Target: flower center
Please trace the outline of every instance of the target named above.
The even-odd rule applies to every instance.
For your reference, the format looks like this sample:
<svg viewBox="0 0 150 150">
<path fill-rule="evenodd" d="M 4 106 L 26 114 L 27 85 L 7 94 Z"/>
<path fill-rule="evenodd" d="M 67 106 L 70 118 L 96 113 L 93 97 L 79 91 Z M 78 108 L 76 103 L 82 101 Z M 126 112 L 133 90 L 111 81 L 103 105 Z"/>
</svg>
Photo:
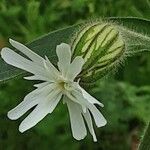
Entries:
<svg viewBox="0 0 150 150">
<path fill-rule="evenodd" d="M 63 81 L 59 81 L 58 83 L 59 87 L 63 90 L 71 91 L 73 89 L 71 85 L 71 82 Z"/>
</svg>

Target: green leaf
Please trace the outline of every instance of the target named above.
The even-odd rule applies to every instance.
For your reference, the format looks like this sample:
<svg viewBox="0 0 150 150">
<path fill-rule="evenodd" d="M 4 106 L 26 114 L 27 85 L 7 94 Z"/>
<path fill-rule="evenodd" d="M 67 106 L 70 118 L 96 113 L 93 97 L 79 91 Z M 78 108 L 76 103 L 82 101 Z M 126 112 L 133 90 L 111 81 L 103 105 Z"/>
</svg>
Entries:
<svg viewBox="0 0 150 150">
<path fill-rule="evenodd" d="M 121 17 L 112 17 L 106 20 L 110 20 L 115 21 L 123 26 L 127 27 L 129 29 L 134 31 L 138 33 L 144 34 L 148 36 L 150 36 L 150 28 L 149 30 L 150 26 L 150 20 L 133 17 L 125 17 L 127 18 Z"/>
<path fill-rule="evenodd" d="M 56 32 L 52 32 L 28 44 L 27 45 L 27 46 L 40 55 L 43 56 L 47 55 L 52 63 L 56 64 L 57 60 L 57 58 L 55 50 L 56 46 L 62 42 L 71 43 L 73 35 L 75 35 L 75 32 L 79 31 L 80 27 L 81 29 L 81 24 L 77 25 L 71 26 L 70 27 L 55 31 Z M 136 34 L 132 34 L 130 37 L 129 43 L 131 40 L 131 38 L 134 39 L 138 38 L 140 45 L 134 45 L 133 43 L 129 44 L 131 46 L 131 50 L 135 49 L 136 51 L 135 47 L 137 47 L 137 50 L 148 50 L 150 47 L 148 44 L 149 42 L 150 31 L 149 29 L 150 25 L 150 21 L 148 20 L 141 19 L 135 18 L 107 18 L 104 20 L 109 20 L 117 22 L 122 26 L 125 27 L 130 30 L 134 30 L 134 33 L 136 33 Z M 9 65 L 7 65 L 0 57 L 0 81 L 2 81 L 16 77 L 16 76 L 25 74 L 25 71 L 20 70 Z M 124 31 L 122 31 L 126 36 L 131 34 L 127 34 L 125 29 Z M 145 38 L 149 40 L 142 39 L 144 38 L 142 37 L 147 37 Z M 139 34 L 138 35 L 138 36 L 135 35 Z"/>
</svg>

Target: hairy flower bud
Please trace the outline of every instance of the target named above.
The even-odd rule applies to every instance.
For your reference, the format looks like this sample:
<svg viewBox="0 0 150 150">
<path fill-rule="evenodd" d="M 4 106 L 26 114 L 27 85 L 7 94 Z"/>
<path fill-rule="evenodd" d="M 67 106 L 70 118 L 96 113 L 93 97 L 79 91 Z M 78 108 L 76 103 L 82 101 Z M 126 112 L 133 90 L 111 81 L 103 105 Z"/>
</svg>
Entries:
<svg viewBox="0 0 150 150">
<path fill-rule="evenodd" d="M 109 23 L 104 23 L 100 22 L 102 23 L 97 23 L 90 25 L 88 25 L 78 32 L 75 39 L 74 40 L 72 45 L 73 53 L 73 58 L 79 55 L 83 57 L 85 61 L 85 65 L 83 66 L 83 70 L 81 74 L 82 75 L 81 80 L 84 81 L 89 80 L 89 77 L 91 81 L 96 80 L 104 76 L 112 70 L 118 63 L 121 59 L 124 53 L 125 49 L 125 43 L 116 25 Z M 92 78 L 94 80 L 91 80 L 91 76 Z"/>
</svg>

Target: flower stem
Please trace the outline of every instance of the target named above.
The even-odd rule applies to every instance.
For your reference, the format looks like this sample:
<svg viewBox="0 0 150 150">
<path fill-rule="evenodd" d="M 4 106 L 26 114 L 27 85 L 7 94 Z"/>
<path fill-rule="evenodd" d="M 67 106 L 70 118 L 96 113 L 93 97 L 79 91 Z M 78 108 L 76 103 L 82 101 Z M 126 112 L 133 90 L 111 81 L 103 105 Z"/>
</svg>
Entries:
<svg viewBox="0 0 150 150">
<path fill-rule="evenodd" d="M 143 139 L 142 138 L 141 142 L 139 146 L 139 149 L 137 150 L 150 150 L 150 122 L 149 122 L 147 127 L 146 127 L 144 132 Z"/>
</svg>

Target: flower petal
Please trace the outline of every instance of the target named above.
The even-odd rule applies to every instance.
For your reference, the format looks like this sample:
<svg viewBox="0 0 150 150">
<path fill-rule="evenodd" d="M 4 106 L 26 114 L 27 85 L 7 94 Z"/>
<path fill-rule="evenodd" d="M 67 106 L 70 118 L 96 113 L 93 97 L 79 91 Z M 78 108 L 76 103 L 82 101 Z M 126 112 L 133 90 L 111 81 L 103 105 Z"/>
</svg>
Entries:
<svg viewBox="0 0 150 150">
<path fill-rule="evenodd" d="M 76 103 L 75 103 L 71 101 L 67 100 L 67 104 L 69 112 L 71 124 L 71 126 L 73 137 L 77 140 L 79 140 L 84 139 L 84 138 L 87 134 L 87 132 L 83 118 L 81 112 L 82 111 L 81 106 Z"/>
<path fill-rule="evenodd" d="M 13 47 L 14 47 L 24 54 L 33 61 L 41 65 L 42 64 L 44 59 L 42 57 L 35 53 L 27 47 L 24 45 L 14 40 L 10 39 L 9 40 L 9 41 Z"/>
<path fill-rule="evenodd" d="M 95 105 L 91 104 L 88 106 L 88 108 L 91 112 L 95 121 L 95 122 L 97 126 L 97 127 L 101 127 L 106 125 L 107 121 L 106 120 L 99 110 L 97 109 Z"/>
<path fill-rule="evenodd" d="M 58 58 L 58 67 L 60 71 L 61 71 L 63 76 L 65 76 L 66 73 L 68 69 L 69 63 L 70 65 L 71 57 L 71 50 L 70 45 L 69 45 L 65 43 L 62 43 L 56 47 L 56 51 Z"/>
<path fill-rule="evenodd" d="M 80 91 L 75 90 L 71 92 L 73 93 L 72 94 L 74 98 L 73 101 L 79 103 L 81 105 L 84 112 L 86 111 L 86 107 L 88 106 L 89 102 L 83 97 L 82 93 L 78 92 Z"/>
<path fill-rule="evenodd" d="M 34 84 L 34 88 L 35 87 L 41 88 L 44 87 L 49 84 L 51 83 L 47 82 L 41 82 L 43 83 Z"/>
<path fill-rule="evenodd" d="M 84 60 L 81 56 L 77 56 L 69 66 L 69 69 L 68 69 L 66 77 L 70 80 L 73 81 L 76 76 L 81 72 L 83 64 L 84 64 Z"/>
<path fill-rule="evenodd" d="M 46 60 L 44 62 L 44 66 L 48 76 L 49 76 L 50 79 L 54 81 L 58 79 L 60 75 L 60 73 L 53 65 L 46 56 Z"/>
<path fill-rule="evenodd" d="M 78 84 L 78 88 L 82 91 L 83 97 L 89 101 L 89 102 L 93 104 L 97 104 L 102 107 L 104 107 L 104 105 L 97 100 L 89 94 Z"/>
<path fill-rule="evenodd" d="M 42 76 L 38 75 L 33 75 L 31 76 L 23 77 L 24 79 L 29 80 L 36 80 L 47 81 L 51 82 L 51 80 L 47 77 Z"/>
<path fill-rule="evenodd" d="M 49 74 L 47 73 L 45 68 L 44 67 L 44 61 L 43 63 L 43 67 L 34 62 L 31 61 L 23 57 L 12 50 L 8 48 L 3 48 L 1 52 L 2 57 L 4 60 L 6 62 L 11 65 L 24 70 L 29 72 L 33 74 L 35 74 L 34 79 L 32 75 L 32 79 L 37 80 L 51 81 L 53 79 L 51 79 Z M 25 79 L 30 79 L 31 81 L 31 78 L 26 77 L 28 78 Z"/>
<path fill-rule="evenodd" d="M 59 94 L 58 94 L 56 98 L 49 101 L 48 104 L 50 106 L 49 109 L 49 113 L 52 113 L 55 108 L 59 102 L 62 96 L 62 93 L 61 93 Z"/>
<path fill-rule="evenodd" d="M 34 68 L 32 64 L 32 61 L 29 60 L 21 56 L 12 50 L 8 48 L 3 48 L 1 52 L 1 55 L 5 62 L 7 62 L 9 64 L 19 68 L 27 71 L 32 73 L 32 69 Z"/>
<path fill-rule="evenodd" d="M 91 115 L 88 109 L 87 108 L 86 113 L 83 113 L 83 115 L 87 123 L 87 125 L 91 134 L 93 137 L 93 141 L 96 142 L 97 142 L 97 140 L 93 126 Z"/>
<path fill-rule="evenodd" d="M 44 98 L 51 92 L 53 88 L 54 88 L 56 87 L 52 84 L 48 84 L 50 85 L 46 85 L 42 87 L 40 87 L 37 89 L 31 92 L 27 95 L 25 97 L 23 101 L 17 106 L 8 112 L 8 118 L 12 119 L 10 120 L 15 120 L 19 118 L 24 114 L 30 109 L 39 103 L 40 103 L 41 100 L 44 101 Z"/>
<path fill-rule="evenodd" d="M 74 91 L 72 91 L 72 93 L 66 91 L 65 94 L 71 101 L 77 103 L 82 106 L 83 111 L 86 110 L 87 102 L 86 100 L 85 102 L 85 100 L 81 95 L 80 96 L 78 92 Z"/>
<path fill-rule="evenodd" d="M 95 105 L 91 103 L 86 99 L 85 99 L 80 91 L 76 90 L 74 90 L 73 92 L 72 90 L 72 95 L 74 96 L 68 98 L 72 98 L 72 101 L 76 102 L 82 106 L 83 112 L 87 112 L 83 110 L 85 110 L 85 108 L 88 108 L 91 112 L 94 118 L 96 125 L 99 127 L 103 126 L 107 123 L 106 120 L 100 112 L 96 107 Z M 68 97 L 68 94 L 67 95 Z"/>
<path fill-rule="evenodd" d="M 21 69 L 25 70 L 34 74 L 39 73 L 41 73 L 41 75 L 43 70 L 44 72 L 43 68 L 40 67 L 33 62 L 23 57 L 12 50 L 8 48 L 3 48 L 1 52 L 1 55 L 5 62 L 6 62 L 11 65 Z"/>
<path fill-rule="evenodd" d="M 22 132 L 23 132 L 31 128 L 37 124 L 39 122 L 49 113 L 48 106 L 44 103 L 41 105 L 37 105 L 35 109 L 23 120 L 19 127 L 19 131 Z"/>
<path fill-rule="evenodd" d="M 45 61 L 47 66 L 51 72 L 53 72 L 54 75 L 59 76 L 60 74 L 60 73 L 50 61 L 46 55 L 45 57 L 46 61 Z"/>
<path fill-rule="evenodd" d="M 57 92 L 57 95 L 56 92 L 52 92 L 54 93 L 50 93 L 52 94 L 48 96 L 49 100 L 48 98 L 47 101 L 42 102 L 36 106 L 36 107 L 22 122 L 19 127 L 19 131 L 22 132 L 23 132 L 33 127 L 34 126 L 44 118 L 47 114 L 52 112 L 53 111 L 60 100 L 62 96 L 62 94 Z"/>
<path fill-rule="evenodd" d="M 25 99 L 17 106 L 11 110 L 9 111 L 7 115 L 9 119 L 14 120 L 15 120 L 19 118 L 30 109 L 39 103 L 39 100 L 42 100 L 38 98 L 34 99 Z"/>
</svg>

